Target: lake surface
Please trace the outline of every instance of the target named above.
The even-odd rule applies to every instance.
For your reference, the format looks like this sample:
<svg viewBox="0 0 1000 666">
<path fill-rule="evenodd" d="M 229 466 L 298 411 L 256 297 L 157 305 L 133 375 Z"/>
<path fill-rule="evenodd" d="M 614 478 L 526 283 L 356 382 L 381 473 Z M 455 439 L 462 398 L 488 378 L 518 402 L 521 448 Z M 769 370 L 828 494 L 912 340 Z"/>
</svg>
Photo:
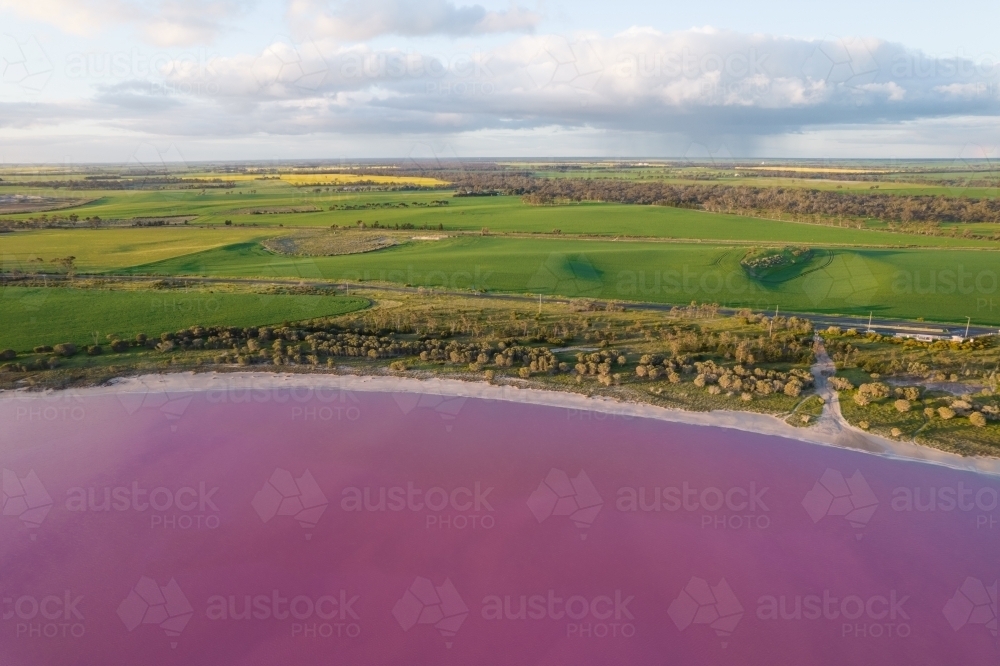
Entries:
<svg viewBox="0 0 1000 666">
<path fill-rule="evenodd" d="M 549 407 L 440 396 L 296 390 L 68 394 L 0 399 L 0 466 L 3 470 L 3 514 L 0 520 L 0 664 L 307 664 L 350 663 L 447 664 L 998 664 L 996 589 L 1000 568 L 999 481 L 988 476 L 735 431 Z"/>
</svg>

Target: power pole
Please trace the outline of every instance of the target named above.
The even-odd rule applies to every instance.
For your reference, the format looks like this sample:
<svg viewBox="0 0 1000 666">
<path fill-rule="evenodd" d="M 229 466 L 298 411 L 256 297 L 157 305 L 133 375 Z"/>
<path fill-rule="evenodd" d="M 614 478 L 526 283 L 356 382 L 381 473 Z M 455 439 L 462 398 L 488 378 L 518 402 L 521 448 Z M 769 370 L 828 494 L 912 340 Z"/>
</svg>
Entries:
<svg viewBox="0 0 1000 666">
<path fill-rule="evenodd" d="M 869 319 L 867 332 L 871 332 L 872 328 L 871 329 L 872 321 L 872 317 L 873 313 L 871 310 Z"/>
<path fill-rule="evenodd" d="M 540 292 L 539 296 L 539 300 L 538 313 L 540 316 L 542 312 L 542 295 Z"/>
<path fill-rule="evenodd" d="M 969 336 L 969 331 L 971 324 L 971 317 L 967 317 L 967 327 L 965 333 L 966 340 Z"/>
</svg>

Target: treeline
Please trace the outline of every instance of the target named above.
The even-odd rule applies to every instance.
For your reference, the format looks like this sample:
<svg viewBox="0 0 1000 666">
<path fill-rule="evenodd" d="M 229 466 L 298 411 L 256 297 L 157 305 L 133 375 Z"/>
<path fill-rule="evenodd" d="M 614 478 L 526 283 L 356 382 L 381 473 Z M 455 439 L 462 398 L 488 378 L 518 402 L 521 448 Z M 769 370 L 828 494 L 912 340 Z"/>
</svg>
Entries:
<svg viewBox="0 0 1000 666">
<path fill-rule="evenodd" d="M 236 186 L 235 182 L 216 179 L 208 180 L 195 180 L 173 177 L 144 177 L 135 179 L 107 176 L 109 177 L 88 177 L 84 179 L 29 181 L 6 181 L 2 185 L 29 188 L 41 188 L 83 190 L 156 190 L 168 188 L 173 189 L 232 189 Z"/>
<path fill-rule="evenodd" d="M 331 183 L 327 182 L 301 183 L 295 184 L 296 188 L 311 189 L 317 193 L 324 190 L 343 192 L 421 192 L 445 189 L 446 185 L 423 185 L 412 183 L 390 183 L 367 180 L 360 180 L 349 183 Z"/>
<path fill-rule="evenodd" d="M 901 173 L 890 173 L 868 172 L 857 173 L 812 171 L 786 170 L 769 170 L 739 169 L 739 175 L 743 177 L 772 178 L 785 178 L 827 180 L 834 179 L 840 181 L 865 182 L 875 182 L 879 183 L 896 181 L 907 174 Z"/>
<path fill-rule="evenodd" d="M 526 173 L 483 172 L 465 175 L 453 182 L 461 195 L 499 194 L 520 196 L 529 204 L 546 204 L 587 201 L 666 206 L 738 214 L 787 214 L 800 217 L 819 217 L 837 219 L 873 219 L 890 222 L 915 223 L 970 222 L 1000 222 L 1000 199 L 977 199 L 962 197 L 887 194 L 870 192 L 846 192 L 798 188 L 766 188 L 724 185 L 691 185 L 604 179 L 537 179 Z"/>
<path fill-rule="evenodd" d="M 925 177 L 918 171 L 851 173 L 836 173 L 817 171 L 812 172 L 791 170 L 771 171 L 747 169 L 738 171 L 741 177 L 767 178 L 784 178 L 862 182 L 869 182 L 879 184 L 907 183 L 928 186 L 969 187 L 1000 187 L 1000 180 L 989 173 L 974 178 L 958 177 L 943 179 L 936 178 L 932 180 Z M 684 175 L 679 177 L 688 177 Z"/>
<path fill-rule="evenodd" d="M 410 203 L 402 202 L 368 202 L 361 204 L 337 204 L 329 206 L 328 210 L 365 210 L 388 209 L 415 207 L 436 207 L 449 205 L 449 201 L 445 200 L 433 200 L 429 202 L 424 202 L 414 201 Z"/>
<path fill-rule="evenodd" d="M 18 230 L 41 229 L 64 229 L 122 227 L 152 227 L 186 225 L 197 216 L 170 216 L 155 218 L 111 218 L 103 219 L 98 216 L 80 218 L 77 214 L 63 215 L 51 215 L 44 214 L 18 220 L 6 220 L 0 221 L 0 233 Z"/>
</svg>

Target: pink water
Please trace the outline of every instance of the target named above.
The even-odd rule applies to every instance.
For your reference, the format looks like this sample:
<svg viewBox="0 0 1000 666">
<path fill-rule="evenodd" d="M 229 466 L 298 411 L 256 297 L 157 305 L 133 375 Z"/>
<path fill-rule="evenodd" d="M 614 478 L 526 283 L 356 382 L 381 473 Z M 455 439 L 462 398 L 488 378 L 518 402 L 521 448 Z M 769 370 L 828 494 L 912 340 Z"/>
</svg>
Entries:
<svg viewBox="0 0 1000 666">
<path fill-rule="evenodd" d="M 4 506 L 0 529 L 0 664 L 613 664 L 997 664 L 996 583 L 1000 569 L 996 478 L 735 431 L 500 402 L 366 393 L 257 393 L 35 398 L 0 401 Z"/>
</svg>

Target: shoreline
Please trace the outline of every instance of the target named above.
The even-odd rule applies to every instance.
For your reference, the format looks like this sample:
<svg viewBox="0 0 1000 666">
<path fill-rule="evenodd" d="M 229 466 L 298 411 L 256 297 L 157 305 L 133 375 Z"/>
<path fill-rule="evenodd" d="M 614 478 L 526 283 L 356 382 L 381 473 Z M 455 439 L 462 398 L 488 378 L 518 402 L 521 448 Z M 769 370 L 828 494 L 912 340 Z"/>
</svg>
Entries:
<svg viewBox="0 0 1000 666">
<path fill-rule="evenodd" d="M 682 424 L 724 428 L 794 440 L 809 444 L 836 447 L 896 460 L 931 464 L 1000 477 L 1000 458 L 966 457 L 913 443 L 892 440 L 865 432 L 827 416 L 833 405 L 828 404 L 816 424 L 808 427 L 795 427 L 774 416 L 752 412 L 725 410 L 698 412 L 559 391 L 453 379 L 341 374 L 314 374 L 255 372 L 213 372 L 199 373 L 187 372 L 151 374 L 118 378 L 105 385 L 38 392 L 19 389 L 0 391 L 0 402 L 71 392 L 79 396 L 156 391 L 170 393 L 225 391 L 264 391 L 282 389 L 328 390 L 385 393 L 413 393 L 510 402 L 601 413 L 631 418 L 645 418 Z"/>
</svg>

